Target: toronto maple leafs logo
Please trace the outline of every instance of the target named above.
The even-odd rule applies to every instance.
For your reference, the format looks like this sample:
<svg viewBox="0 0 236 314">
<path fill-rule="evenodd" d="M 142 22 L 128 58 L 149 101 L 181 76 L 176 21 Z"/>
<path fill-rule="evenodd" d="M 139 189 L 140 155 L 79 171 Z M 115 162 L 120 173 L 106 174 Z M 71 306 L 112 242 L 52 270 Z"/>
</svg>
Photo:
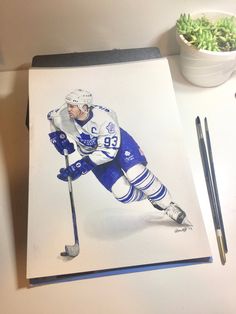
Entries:
<svg viewBox="0 0 236 314">
<path fill-rule="evenodd" d="M 106 130 L 107 129 L 109 134 L 111 134 L 115 133 L 115 124 L 111 122 L 106 126 Z"/>
<path fill-rule="evenodd" d="M 82 133 L 77 137 L 79 141 L 79 142 L 85 146 L 92 147 L 92 148 L 96 148 L 97 146 L 97 137 L 92 136 L 88 134 Z"/>
</svg>

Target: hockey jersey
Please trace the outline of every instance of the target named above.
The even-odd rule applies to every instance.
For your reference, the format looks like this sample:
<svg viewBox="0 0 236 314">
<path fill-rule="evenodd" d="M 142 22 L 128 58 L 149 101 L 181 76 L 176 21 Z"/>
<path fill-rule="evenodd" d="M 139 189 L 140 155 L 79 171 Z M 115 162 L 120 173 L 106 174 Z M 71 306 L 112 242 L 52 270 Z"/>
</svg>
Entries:
<svg viewBox="0 0 236 314">
<path fill-rule="evenodd" d="M 61 108 L 51 111 L 48 116 L 51 123 L 51 131 L 61 130 L 66 133 L 67 137 L 71 139 L 76 143 L 78 151 L 82 157 L 88 155 L 94 164 L 99 165 L 110 161 L 114 159 L 120 147 L 121 139 L 119 124 L 115 112 L 102 106 L 96 105 L 90 107 L 89 117 L 85 121 L 77 120 L 70 118 L 67 110 L 67 106 L 65 103 Z"/>
</svg>

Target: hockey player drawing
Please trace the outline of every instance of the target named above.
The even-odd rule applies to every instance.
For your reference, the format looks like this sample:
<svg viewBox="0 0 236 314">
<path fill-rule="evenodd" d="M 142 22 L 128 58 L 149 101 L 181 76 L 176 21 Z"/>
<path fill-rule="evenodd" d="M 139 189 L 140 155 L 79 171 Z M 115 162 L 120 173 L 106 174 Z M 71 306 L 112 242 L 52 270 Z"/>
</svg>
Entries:
<svg viewBox="0 0 236 314">
<path fill-rule="evenodd" d="M 113 194 L 117 201 L 124 203 L 130 203 L 136 201 L 148 200 L 157 209 L 164 212 L 178 224 L 184 224 L 188 223 L 185 212 L 173 201 L 167 188 L 159 180 L 147 167 L 147 161 L 139 146 L 130 134 L 119 126 L 116 115 L 112 110 L 94 104 L 92 95 L 89 91 L 78 89 L 73 91 L 65 97 L 65 103 L 58 109 L 51 111 L 48 115 L 51 131 L 49 135 L 51 141 L 59 153 L 63 155 L 65 148 L 69 155 L 75 151 L 74 145 L 69 139 L 73 140 L 79 153 L 82 158 L 65 168 L 62 168 L 57 176 L 59 180 L 68 181 L 68 176 L 73 180 L 77 180 L 80 176 L 92 171 L 101 184 L 109 191 Z"/>
</svg>

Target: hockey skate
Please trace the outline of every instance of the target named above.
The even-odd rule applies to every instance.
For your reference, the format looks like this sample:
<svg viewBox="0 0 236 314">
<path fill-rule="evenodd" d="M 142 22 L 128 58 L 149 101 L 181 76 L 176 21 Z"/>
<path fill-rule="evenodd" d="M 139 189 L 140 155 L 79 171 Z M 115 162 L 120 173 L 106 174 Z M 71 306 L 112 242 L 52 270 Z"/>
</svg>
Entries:
<svg viewBox="0 0 236 314">
<path fill-rule="evenodd" d="M 185 223 L 186 218 L 186 214 L 178 205 L 173 202 L 171 202 L 169 206 L 165 209 L 165 212 L 168 216 L 179 224 L 181 224 Z"/>
<path fill-rule="evenodd" d="M 153 206 L 159 210 L 161 210 L 165 212 L 170 218 L 179 224 L 192 224 L 187 220 L 186 215 L 186 213 L 176 204 L 173 202 L 171 202 L 168 207 L 164 209 L 157 204 L 153 203 L 152 204 Z"/>
</svg>

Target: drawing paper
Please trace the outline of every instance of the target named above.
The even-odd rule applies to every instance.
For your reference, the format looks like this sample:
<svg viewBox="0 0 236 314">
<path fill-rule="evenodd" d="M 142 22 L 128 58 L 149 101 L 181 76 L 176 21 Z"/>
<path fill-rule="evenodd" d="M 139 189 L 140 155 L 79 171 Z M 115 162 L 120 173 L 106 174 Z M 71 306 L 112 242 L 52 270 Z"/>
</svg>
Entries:
<svg viewBox="0 0 236 314">
<path fill-rule="evenodd" d="M 66 68 L 31 68 L 29 75 L 30 148 L 28 228 L 27 269 L 27 278 L 33 278 L 113 269 L 131 266 L 143 265 L 207 257 L 211 255 L 205 230 L 196 194 L 184 139 L 184 135 L 180 120 L 167 59 L 160 59 L 94 66 Z M 71 259 L 59 256 L 66 244 L 74 244 L 72 221 L 68 188 L 67 183 L 57 179 L 59 169 L 65 167 L 64 157 L 57 152 L 49 139 L 50 130 L 47 115 L 49 111 L 61 106 L 67 94 L 77 88 L 89 90 L 93 95 L 94 103 L 113 109 L 117 114 L 120 126 L 130 133 L 139 144 L 147 159 L 149 168 L 169 190 L 173 199 L 186 213 L 193 226 L 184 228 L 153 207 L 148 200 L 126 204 L 117 201 L 110 192 L 105 189 L 91 172 L 72 182 L 80 242 L 80 252 L 78 256 Z M 69 156 L 71 163 L 81 158 L 77 151 Z"/>
</svg>

